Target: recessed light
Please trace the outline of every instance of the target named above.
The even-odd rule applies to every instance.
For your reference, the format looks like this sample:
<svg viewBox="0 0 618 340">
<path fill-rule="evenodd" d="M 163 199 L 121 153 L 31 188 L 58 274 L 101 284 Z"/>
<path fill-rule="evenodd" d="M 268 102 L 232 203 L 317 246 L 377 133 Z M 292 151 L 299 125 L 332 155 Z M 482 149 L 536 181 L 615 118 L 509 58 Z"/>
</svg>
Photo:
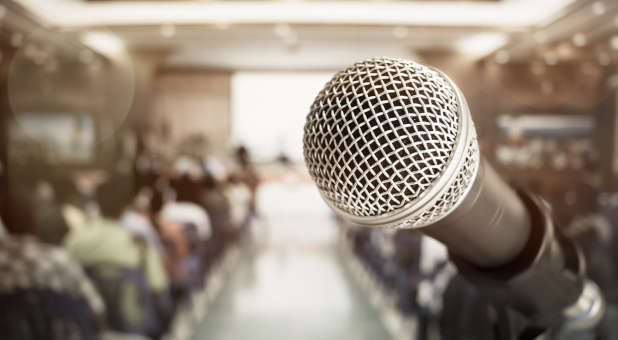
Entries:
<svg viewBox="0 0 618 340">
<path fill-rule="evenodd" d="M 610 64 L 611 62 L 611 58 L 609 54 L 605 52 L 601 52 L 598 57 L 599 63 L 601 66 L 606 66 Z"/>
<path fill-rule="evenodd" d="M 170 38 L 174 36 L 176 33 L 176 29 L 175 25 L 171 24 L 165 24 L 161 26 L 160 31 L 161 35 L 166 38 Z"/>
<path fill-rule="evenodd" d="M 572 40 L 574 45 L 578 47 L 581 47 L 587 44 L 587 40 L 586 36 L 582 33 L 577 33 L 573 36 Z"/>
<path fill-rule="evenodd" d="M 274 26 L 274 34 L 281 38 L 285 38 L 290 36 L 294 33 L 290 25 L 288 24 L 278 24 Z"/>
<path fill-rule="evenodd" d="M 501 50 L 496 53 L 494 58 L 497 63 L 500 64 L 505 64 L 509 62 L 510 60 L 510 55 L 507 51 Z"/>
<path fill-rule="evenodd" d="M 597 15 L 602 15 L 606 13 L 606 8 L 603 2 L 598 1 L 594 3 L 593 2 L 592 9 L 593 13 Z"/>
<path fill-rule="evenodd" d="M 610 45 L 612 49 L 617 50 L 618 50 L 618 35 L 614 35 L 610 40 Z"/>
<path fill-rule="evenodd" d="M 407 37 L 408 35 L 408 28 L 404 26 L 398 26 L 393 28 L 393 35 L 398 39 L 403 39 Z"/>
<path fill-rule="evenodd" d="M 552 66 L 557 64 L 558 63 L 558 59 L 556 55 L 553 53 L 545 53 L 545 54 L 543 57 L 546 64 Z"/>
<path fill-rule="evenodd" d="M 546 33 L 542 31 L 541 31 L 534 33 L 534 39 L 537 43 L 542 44 L 546 43 L 548 38 Z"/>
</svg>

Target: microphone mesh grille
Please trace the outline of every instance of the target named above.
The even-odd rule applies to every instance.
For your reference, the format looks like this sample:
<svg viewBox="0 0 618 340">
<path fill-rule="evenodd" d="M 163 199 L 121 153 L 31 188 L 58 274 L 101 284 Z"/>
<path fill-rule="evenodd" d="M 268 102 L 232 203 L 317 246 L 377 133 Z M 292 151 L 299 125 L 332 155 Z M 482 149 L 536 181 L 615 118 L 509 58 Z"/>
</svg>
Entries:
<svg viewBox="0 0 618 340">
<path fill-rule="evenodd" d="M 459 168 L 454 180 L 442 193 L 434 203 L 426 206 L 416 214 L 410 218 L 403 221 L 395 226 L 398 228 L 408 228 L 425 226 L 447 215 L 459 201 L 470 184 L 473 178 L 479 163 L 479 152 L 476 138 L 472 138 L 466 150 L 466 156 Z"/>
<path fill-rule="evenodd" d="M 395 211 L 424 195 L 447 167 L 452 153 L 456 146 L 460 120 L 455 89 L 438 73 L 422 65 L 410 61 L 388 58 L 376 58 L 358 63 L 334 76 L 316 98 L 308 115 L 304 131 L 304 157 L 310 173 L 325 199 L 342 211 L 361 217 L 377 216 Z"/>
</svg>

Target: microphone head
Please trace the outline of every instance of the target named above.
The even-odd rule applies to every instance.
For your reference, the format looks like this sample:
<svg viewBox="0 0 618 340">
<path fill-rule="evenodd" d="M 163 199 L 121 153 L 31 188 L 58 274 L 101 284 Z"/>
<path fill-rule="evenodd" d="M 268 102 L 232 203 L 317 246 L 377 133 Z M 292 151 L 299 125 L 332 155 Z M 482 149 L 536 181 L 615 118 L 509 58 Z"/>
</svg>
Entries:
<svg viewBox="0 0 618 340">
<path fill-rule="evenodd" d="M 345 219 L 361 225 L 412 228 L 426 226 L 446 216 L 461 202 L 477 173 L 479 158 L 476 136 L 467 104 L 458 88 L 442 73 L 412 61 L 390 58 L 375 58 L 360 62 L 334 75 L 317 96 L 308 115 L 304 129 L 303 146 L 306 165 L 322 196 L 329 206 Z"/>
</svg>

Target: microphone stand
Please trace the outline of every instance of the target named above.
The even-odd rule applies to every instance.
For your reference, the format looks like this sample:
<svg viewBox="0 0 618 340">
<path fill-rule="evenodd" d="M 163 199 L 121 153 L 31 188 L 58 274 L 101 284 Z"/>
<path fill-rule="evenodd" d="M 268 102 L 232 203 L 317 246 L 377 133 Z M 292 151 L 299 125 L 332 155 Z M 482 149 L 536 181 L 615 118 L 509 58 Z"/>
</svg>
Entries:
<svg viewBox="0 0 618 340">
<path fill-rule="evenodd" d="M 605 309 L 605 302 L 597 285 L 586 278 L 585 260 L 583 254 L 576 244 L 556 230 L 546 205 L 534 195 L 526 191 L 517 190 L 529 213 L 532 220 L 530 238 L 519 256 L 507 265 L 489 269 L 479 268 L 459 258 L 451 252 L 450 256 L 461 274 L 470 281 L 495 304 L 495 326 L 496 340 L 523 340 L 536 339 L 550 330 L 565 327 L 569 329 L 591 329 L 602 319 Z"/>
</svg>

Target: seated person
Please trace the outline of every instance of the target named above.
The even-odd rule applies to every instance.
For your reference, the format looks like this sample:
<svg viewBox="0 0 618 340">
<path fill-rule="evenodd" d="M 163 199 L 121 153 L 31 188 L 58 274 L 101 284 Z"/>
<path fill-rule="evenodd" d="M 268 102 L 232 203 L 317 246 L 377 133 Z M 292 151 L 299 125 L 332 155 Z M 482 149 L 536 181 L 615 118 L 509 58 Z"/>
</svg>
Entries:
<svg viewBox="0 0 618 340">
<path fill-rule="evenodd" d="M 123 210 L 121 200 L 109 200 L 116 186 L 112 180 L 103 184 L 97 191 L 97 202 L 99 206 L 101 217 L 90 219 L 79 217 L 75 207 L 72 214 L 64 213 L 68 217 L 70 230 L 64 242 L 68 251 L 88 272 L 103 295 L 108 306 L 115 306 L 107 316 L 113 330 L 149 335 L 154 335 L 162 329 L 157 321 L 155 301 L 158 296 L 164 296 L 168 288 L 167 276 L 159 253 L 146 241 L 137 239 L 123 228 L 117 220 Z M 115 284 L 120 287 L 113 290 Z"/>
<path fill-rule="evenodd" d="M 176 222 L 159 218 L 157 222 L 163 246 L 163 258 L 165 267 L 171 282 L 172 296 L 176 302 L 180 302 L 186 295 L 191 287 L 190 259 L 191 253 L 191 246 L 188 241 L 182 225 Z"/>
<path fill-rule="evenodd" d="M 176 300 L 181 300 L 193 288 L 201 284 L 204 274 L 204 263 L 209 255 L 209 241 L 211 234 L 211 224 L 209 216 L 204 209 L 194 203 L 186 202 L 166 202 L 159 213 L 157 221 L 166 252 L 165 260 L 169 274 L 172 278 L 173 293 Z"/>
<path fill-rule="evenodd" d="M 198 205 L 190 202 L 168 202 L 164 204 L 159 216 L 160 219 L 177 223 L 184 227 L 191 225 L 196 229 L 197 237 L 201 240 L 207 240 L 211 234 L 211 224 L 210 219 L 205 210 Z"/>
<path fill-rule="evenodd" d="M 0 236 L 0 316 L 0 332 L 2 339 L 10 340 L 37 339 L 62 340 L 67 339 L 96 339 L 99 330 L 103 323 L 105 308 L 103 301 L 80 267 L 63 249 L 42 243 L 30 236 L 18 236 L 5 233 Z M 21 204 L 17 209 L 33 210 Z"/>
<path fill-rule="evenodd" d="M 200 195 L 200 187 L 204 174 L 203 170 L 197 160 L 192 157 L 186 156 L 180 156 L 175 161 L 172 168 L 172 179 L 171 183 L 179 201 L 182 201 L 195 203 L 199 203 Z"/>
<path fill-rule="evenodd" d="M 250 215 L 253 203 L 252 202 L 252 194 L 249 187 L 235 177 L 231 177 L 230 183 L 227 186 L 224 193 L 229 203 L 231 223 L 234 228 L 243 228 L 246 224 Z"/>
<path fill-rule="evenodd" d="M 214 229 L 222 228 L 224 226 L 230 223 L 230 210 L 228 197 L 226 197 L 225 186 L 222 182 L 219 181 L 213 176 L 209 174 L 205 176 L 202 196 L 200 202 L 207 212 L 211 220 Z"/>
<path fill-rule="evenodd" d="M 241 146 L 236 149 L 235 153 L 235 157 L 239 167 L 236 172 L 234 176 L 238 180 L 243 183 L 248 187 L 249 191 L 249 207 L 251 212 L 255 213 L 256 203 L 255 201 L 257 189 L 259 185 L 260 180 L 257 172 L 251 161 L 249 150 L 245 146 Z"/>
<path fill-rule="evenodd" d="M 205 208 L 211 221 L 212 231 L 212 236 L 209 247 L 210 259 L 216 258 L 223 250 L 230 239 L 234 238 L 228 235 L 233 234 L 232 206 L 230 208 L 230 202 L 226 194 L 225 185 L 213 175 L 207 174 L 204 179 L 204 187 L 202 193 L 201 203 Z"/>
<path fill-rule="evenodd" d="M 120 219 L 120 222 L 125 229 L 134 236 L 139 237 L 145 240 L 155 249 L 160 253 L 162 247 L 160 239 L 152 222 L 151 223 L 150 208 L 150 201 L 152 197 L 152 193 L 149 189 L 145 188 L 138 193 L 133 203 L 129 208 L 125 210 Z"/>
<path fill-rule="evenodd" d="M 68 232 L 68 228 L 61 214 L 56 195 L 56 190 L 48 181 L 40 181 L 36 186 L 33 197 L 36 208 L 33 212 L 35 222 L 36 234 L 38 239 L 43 242 L 55 245 L 61 245 L 64 235 Z"/>
</svg>

